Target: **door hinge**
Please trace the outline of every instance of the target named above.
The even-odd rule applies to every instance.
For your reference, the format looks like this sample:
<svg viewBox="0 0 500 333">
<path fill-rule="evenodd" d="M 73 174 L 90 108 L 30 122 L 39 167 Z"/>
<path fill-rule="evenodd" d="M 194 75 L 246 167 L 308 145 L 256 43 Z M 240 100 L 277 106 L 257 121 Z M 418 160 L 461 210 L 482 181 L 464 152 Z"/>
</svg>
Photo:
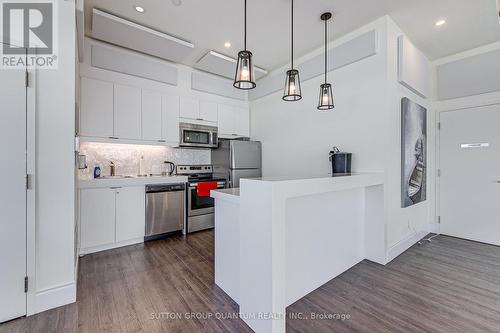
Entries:
<svg viewBox="0 0 500 333">
<path fill-rule="evenodd" d="M 438 169 L 437 172 L 438 177 L 442 176 L 441 175 L 441 169 Z"/>
<path fill-rule="evenodd" d="M 438 122 L 437 125 L 438 130 L 441 130 L 441 122 Z"/>
<path fill-rule="evenodd" d="M 29 74 L 29 73 L 27 70 L 25 73 L 25 87 L 29 87 L 29 77 L 30 79 Z"/>
<path fill-rule="evenodd" d="M 26 174 L 25 177 L 25 186 L 26 190 L 29 190 L 31 187 L 31 178 L 29 174 Z"/>
<path fill-rule="evenodd" d="M 441 222 L 441 216 L 438 216 L 437 219 L 437 223 L 440 224 Z"/>
<path fill-rule="evenodd" d="M 24 281 L 24 292 L 27 293 L 28 291 L 28 278 L 29 277 L 25 276 Z"/>
</svg>

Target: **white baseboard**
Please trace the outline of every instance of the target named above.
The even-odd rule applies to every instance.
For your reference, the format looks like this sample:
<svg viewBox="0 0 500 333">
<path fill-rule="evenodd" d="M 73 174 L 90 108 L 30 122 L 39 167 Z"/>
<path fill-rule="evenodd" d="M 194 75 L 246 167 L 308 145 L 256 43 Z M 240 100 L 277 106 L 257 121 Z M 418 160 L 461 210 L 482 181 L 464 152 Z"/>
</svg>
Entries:
<svg viewBox="0 0 500 333">
<path fill-rule="evenodd" d="M 387 263 L 388 263 L 397 257 L 408 249 L 416 243 L 421 239 L 428 234 L 428 231 L 421 231 L 407 237 L 389 248 L 387 256 Z"/>
<path fill-rule="evenodd" d="M 67 284 L 51 288 L 36 292 L 35 297 L 35 310 L 34 314 L 75 302 L 76 300 L 76 282 L 74 281 Z"/>
<path fill-rule="evenodd" d="M 121 247 L 137 244 L 143 243 L 144 241 L 144 237 L 138 237 L 140 238 L 136 238 L 124 241 L 97 246 L 85 248 L 80 248 L 79 253 L 80 256 L 84 255 L 103 251 Z"/>
</svg>

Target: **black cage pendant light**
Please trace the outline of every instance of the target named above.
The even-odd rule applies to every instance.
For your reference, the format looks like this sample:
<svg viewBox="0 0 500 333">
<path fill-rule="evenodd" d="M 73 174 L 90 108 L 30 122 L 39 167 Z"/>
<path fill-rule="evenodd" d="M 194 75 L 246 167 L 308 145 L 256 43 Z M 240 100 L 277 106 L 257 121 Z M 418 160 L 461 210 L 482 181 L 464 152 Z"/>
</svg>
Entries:
<svg viewBox="0 0 500 333">
<path fill-rule="evenodd" d="M 247 25 L 247 2 L 248 1 L 244 0 L 244 50 L 240 51 L 238 54 L 237 64 L 235 78 L 233 85 L 236 89 L 248 90 L 252 89 L 256 87 L 254 69 L 253 64 L 252 53 L 246 49 L 247 33 L 246 35 Z"/>
<path fill-rule="evenodd" d="M 326 12 L 321 15 L 321 20 L 325 21 L 324 22 L 325 44 L 325 64 L 324 83 L 320 87 L 319 101 L 317 109 L 322 111 L 329 110 L 334 108 L 334 101 L 332 92 L 332 88 L 331 84 L 327 83 L 327 73 L 328 69 L 327 64 L 327 22 L 332 16 L 331 12 Z"/>
<path fill-rule="evenodd" d="M 302 99 L 301 93 L 301 89 L 299 71 L 294 68 L 294 0 L 291 0 L 291 69 L 286 72 L 285 85 L 283 97 L 283 100 L 288 101 L 297 101 Z"/>
</svg>

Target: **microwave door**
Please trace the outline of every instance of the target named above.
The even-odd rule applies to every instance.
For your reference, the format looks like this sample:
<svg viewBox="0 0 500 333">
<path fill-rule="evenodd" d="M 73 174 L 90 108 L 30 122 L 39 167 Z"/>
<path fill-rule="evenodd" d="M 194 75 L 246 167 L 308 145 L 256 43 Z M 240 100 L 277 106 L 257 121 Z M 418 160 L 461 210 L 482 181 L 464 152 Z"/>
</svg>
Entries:
<svg viewBox="0 0 500 333">
<path fill-rule="evenodd" d="M 232 140 L 230 143 L 230 169 L 261 169 L 261 143 L 254 141 L 244 141 Z"/>
</svg>

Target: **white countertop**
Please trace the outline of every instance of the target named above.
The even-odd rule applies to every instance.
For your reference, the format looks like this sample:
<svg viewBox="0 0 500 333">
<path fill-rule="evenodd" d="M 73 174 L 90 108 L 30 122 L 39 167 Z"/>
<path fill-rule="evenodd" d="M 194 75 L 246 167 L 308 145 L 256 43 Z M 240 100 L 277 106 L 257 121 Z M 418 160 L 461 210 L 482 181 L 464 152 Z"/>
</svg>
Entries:
<svg viewBox="0 0 500 333">
<path fill-rule="evenodd" d="M 252 184 L 257 185 L 260 183 L 270 183 L 276 193 L 288 198 L 329 192 L 340 191 L 357 188 L 374 186 L 383 184 L 384 180 L 384 173 L 356 173 L 350 175 L 333 177 L 330 175 L 323 175 L 307 177 L 269 177 L 246 179 L 240 179 L 240 187 L 244 187 Z"/>
<path fill-rule="evenodd" d="M 230 201 L 239 204 L 240 196 L 240 189 L 238 188 L 229 188 L 231 189 L 211 190 L 210 195 L 212 198 Z"/>
<path fill-rule="evenodd" d="M 141 186 L 159 184 L 166 184 L 185 183 L 189 180 L 187 176 L 150 176 L 146 177 L 118 178 L 108 179 L 110 178 L 84 179 L 79 179 L 79 186 L 81 189 L 92 188 L 123 187 L 132 186 Z"/>
</svg>

